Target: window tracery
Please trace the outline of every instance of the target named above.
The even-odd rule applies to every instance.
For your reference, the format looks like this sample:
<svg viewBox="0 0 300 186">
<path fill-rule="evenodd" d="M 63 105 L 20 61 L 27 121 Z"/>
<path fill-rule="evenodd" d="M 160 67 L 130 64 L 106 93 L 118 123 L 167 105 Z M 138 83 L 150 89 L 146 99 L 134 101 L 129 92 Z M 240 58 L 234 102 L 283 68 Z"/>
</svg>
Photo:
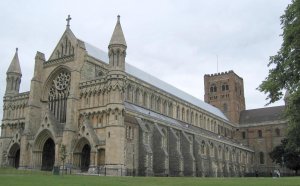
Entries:
<svg viewBox="0 0 300 186">
<path fill-rule="evenodd" d="M 52 82 L 51 86 L 49 90 L 48 101 L 49 105 L 49 109 L 54 115 L 57 120 L 61 123 L 65 123 L 66 119 L 67 101 L 69 94 L 70 85 L 71 77 L 70 73 L 66 72 L 62 72 L 57 75 L 57 76 Z"/>
</svg>

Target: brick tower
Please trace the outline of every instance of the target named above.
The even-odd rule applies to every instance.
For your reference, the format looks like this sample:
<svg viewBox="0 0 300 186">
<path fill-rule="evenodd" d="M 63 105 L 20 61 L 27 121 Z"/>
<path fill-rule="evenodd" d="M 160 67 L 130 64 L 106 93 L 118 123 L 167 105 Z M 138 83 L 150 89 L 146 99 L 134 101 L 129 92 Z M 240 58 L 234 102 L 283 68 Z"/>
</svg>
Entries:
<svg viewBox="0 0 300 186">
<path fill-rule="evenodd" d="M 239 121 L 240 112 L 245 109 L 244 87 L 243 83 L 243 79 L 236 74 L 231 69 L 231 71 L 219 73 L 209 75 L 205 74 L 204 79 L 205 93 L 204 97 L 204 101 L 220 109 L 228 118 L 232 122 L 237 124 Z"/>
</svg>

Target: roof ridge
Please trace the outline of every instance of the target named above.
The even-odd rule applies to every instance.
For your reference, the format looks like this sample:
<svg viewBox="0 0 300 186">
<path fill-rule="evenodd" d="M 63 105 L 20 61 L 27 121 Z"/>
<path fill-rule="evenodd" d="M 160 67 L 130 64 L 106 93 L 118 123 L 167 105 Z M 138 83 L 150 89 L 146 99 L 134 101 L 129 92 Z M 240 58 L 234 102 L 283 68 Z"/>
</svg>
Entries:
<svg viewBox="0 0 300 186">
<path fill-rule="evenodd" d="M 264 109 L 270 109 L 274 108 L 285 107 L 285 105 L 278 105 L 280 106 L 276 106 L 264 107 L 252 109 L 247 109 L 242 111 L 242 112 L 245 111 L 252 111 Z"/>
<path fill-rule="evenodd" d="M 223 112 L 219 109 L 207 103 L 200 99 L 195 97 L 184 91 L 148 73 L 126 62 L 125 72 L 134 77 L 145 82 L 170 94 L 178 98 L 196 106 L 221 118 L 225 120 L 229 121 L 228 119 Z M 100 60 L 107 64 L 109 63 L 108 53 L 82 40 L 84 43 L 88 54 L 93 57 Z"/>
</svg>

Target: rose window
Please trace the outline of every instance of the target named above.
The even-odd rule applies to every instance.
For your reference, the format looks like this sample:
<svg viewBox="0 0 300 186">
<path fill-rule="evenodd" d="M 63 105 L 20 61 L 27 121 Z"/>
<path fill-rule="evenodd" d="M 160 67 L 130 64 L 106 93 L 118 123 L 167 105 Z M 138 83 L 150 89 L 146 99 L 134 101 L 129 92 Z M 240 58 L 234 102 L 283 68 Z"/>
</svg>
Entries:
<svg viewBox="0 0 300 186">
<path fill-rule="evenodd" d="M 62 90 L 66 89 L 69 85 L 70 81 L 70 74 L 68 73 L 63 72 L 61 73 L 60 73 L 54 81 L 54 84 L 56 89 L 61 91 Z"/>
</svg>

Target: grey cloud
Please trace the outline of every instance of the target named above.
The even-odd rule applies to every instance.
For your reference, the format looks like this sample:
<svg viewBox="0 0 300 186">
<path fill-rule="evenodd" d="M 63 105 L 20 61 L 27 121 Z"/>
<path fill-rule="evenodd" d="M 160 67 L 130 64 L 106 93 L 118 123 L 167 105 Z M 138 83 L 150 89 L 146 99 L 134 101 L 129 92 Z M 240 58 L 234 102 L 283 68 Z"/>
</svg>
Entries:
<svg viewBox="0 0 300 186">
<path fill-rule="evenodd" d="M 148 72 L 203 100 L 203 75 L 217 72 L 216 55 L 219 55 L 219 71 L 233 70 L 244 79 L 247 108 L 263 107 L 266 102 L 265 95 L 255 90 L 261 81 L 266 77 L 268 72 L 267 65 L 269 56 L 276 54 L 281 44 L 281 28 L 279 19 L 290 0 L 275 1 L 271 0 L 226 0 L 222 1 L 218 0 L 202 1 L 192 0 L 182 1 L 178 0 L 150 1 L 127 0 L 101 1 L 86 0 L 88 1 L 71 0 L 61 1 L 57 0 L 42 2 L 35 0 L 25 1 L 0 1 L 0 7 L 4 7 L 0 13 L 1 24 L 0 37 L 0 61 L 1 65 L 0 72 L 0 97 L 4 96 L 6 78 L 5 74 L 14 53 L 15 47 L 19 47 L 19 56 L 23 73 L 21 91 L 27 91 L 30 87 L 30 82 L 33 73 L 34 57 L 37 50 L 45 53 L 48 59 L 65 28 L 65 19 L 68 14 L 72 15 L 71 28 L 76 36 L 106 51 L 113 30 L 117 14 L 121 14 L 121 22 L 128 46 L 127 61 Z M 0 114 L 0 120 L 2 117 L 2 108 Z M 282 104 L 282 101 L 275 104 Z"/>
</svg>

